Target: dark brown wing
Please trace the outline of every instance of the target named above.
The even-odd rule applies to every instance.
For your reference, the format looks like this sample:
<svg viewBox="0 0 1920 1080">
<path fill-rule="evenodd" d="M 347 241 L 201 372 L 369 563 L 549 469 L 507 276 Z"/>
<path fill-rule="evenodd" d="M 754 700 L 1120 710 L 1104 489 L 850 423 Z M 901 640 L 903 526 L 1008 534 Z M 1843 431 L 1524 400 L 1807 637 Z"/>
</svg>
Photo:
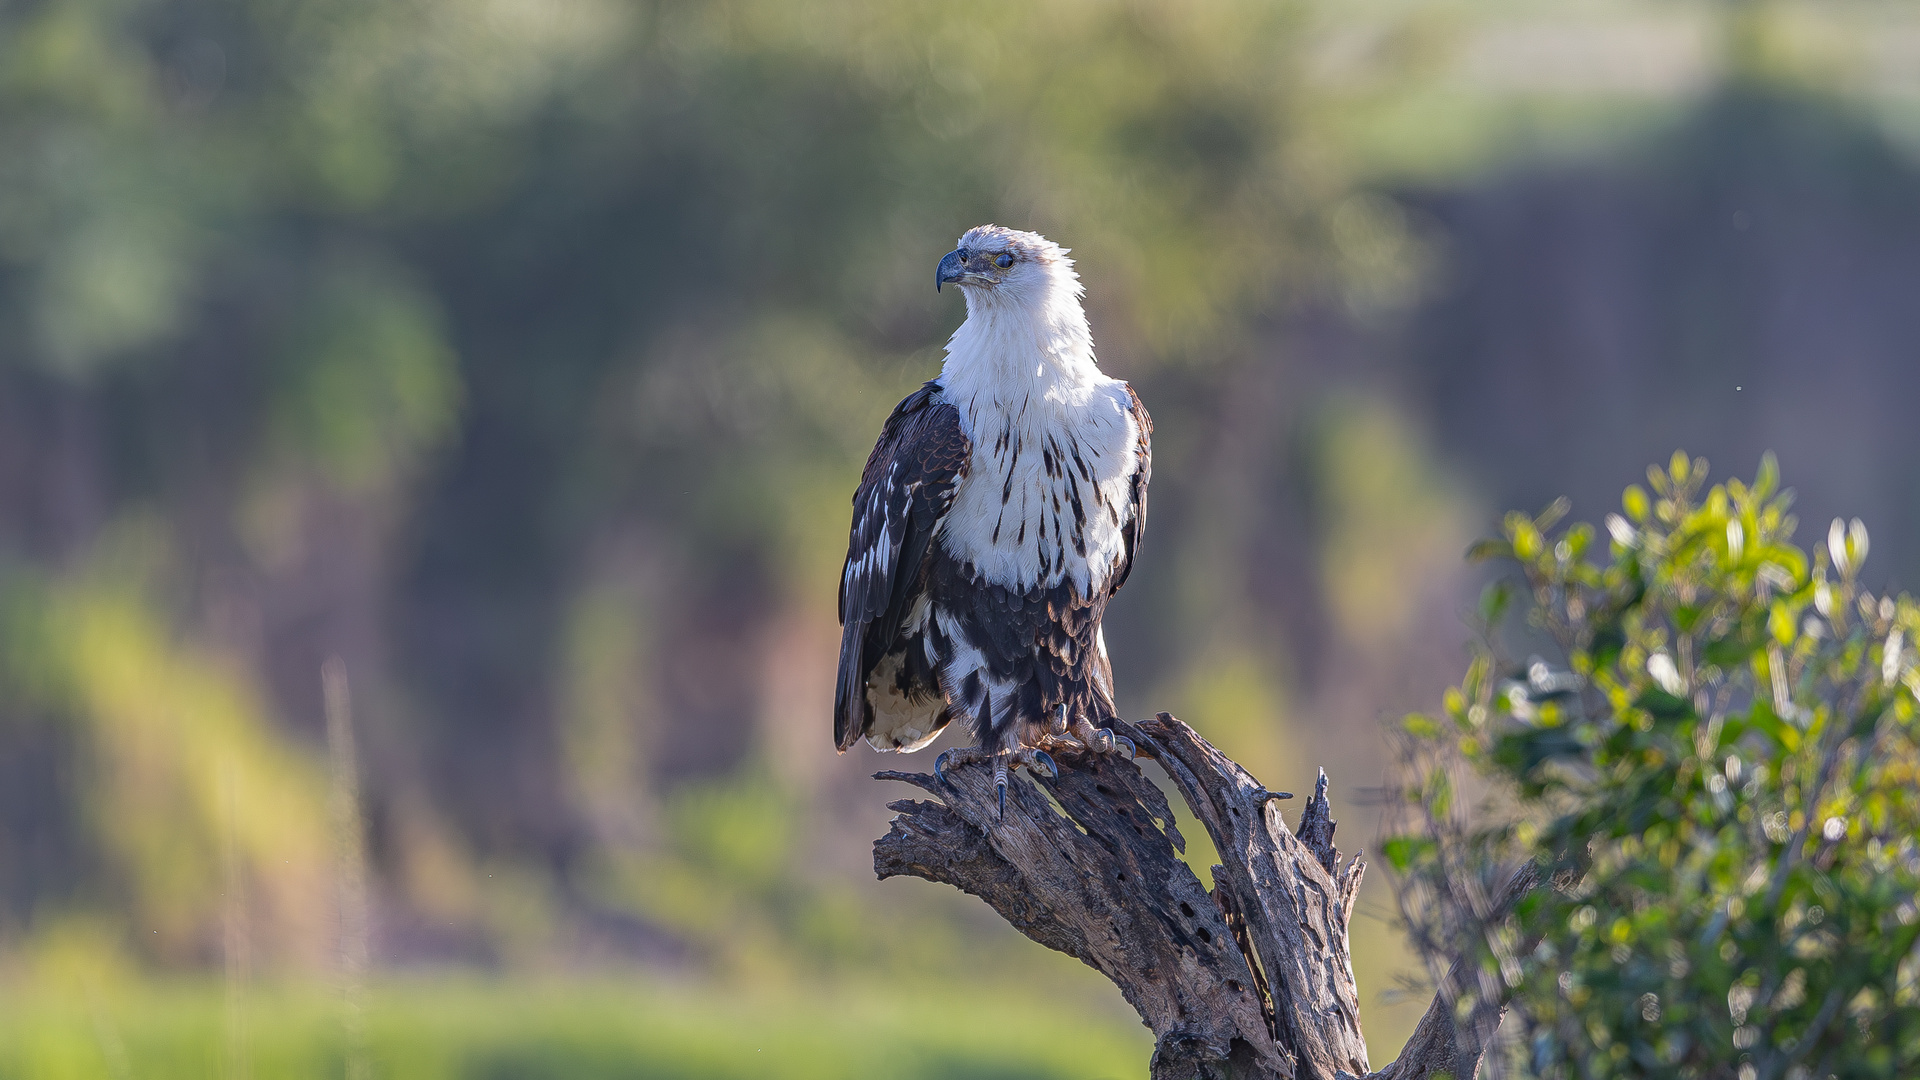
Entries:
<svg viewBox="0 0 1920 1080">
<path fill-rule="evenodd" d="M 854 512 L 838 605 L 843 631 L 835 699 L 835 741 L 843 751 L 862 735 L 868 722 L 865 679 L 895 639 L 916 595 L 923 587 L 923 567 L 937 528 L 952 504 L 955 491 L 971 460 L 971 442 L 961 429 L 957 409 L 937 399 L 940 387 L 931 381 L 902 401 L 890 416 L 869 459 L 853 500 Z"/>
<path fill-rule="evenodd" d="M 1136 446 L 1137 468 L 1132 477 L 1130 493 L 1130 517 L 1126 525 L 1123 556 L 1113 575 L 1108 591 L 1109 596 L 1118 591 L 1128 578 L 1136 551 L 1143 537 L 1147 511 L 1147 495 L 1151 472 L 1151 442 L 1152 420 L 1137 394 L 1129 384 L 1130 411 L 1139 432 Z"/>
</svg>

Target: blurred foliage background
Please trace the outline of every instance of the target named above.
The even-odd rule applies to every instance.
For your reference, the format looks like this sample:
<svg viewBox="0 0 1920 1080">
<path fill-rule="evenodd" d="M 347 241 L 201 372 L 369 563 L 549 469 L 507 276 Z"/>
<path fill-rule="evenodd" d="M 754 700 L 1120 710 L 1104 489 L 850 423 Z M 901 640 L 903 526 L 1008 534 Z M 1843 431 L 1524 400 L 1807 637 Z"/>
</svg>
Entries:
<svg viewBox="0 0 1920 1080">
<path fill-rule="evenodd" d="M 936 368 L 960 304 L 925 287 L 958 233 L 988 219 L 1045 232 L 1076 250 L 1105 368 L 1138 384 L 1157 421 L 1153 526 L 1137 574 L 1107 624 L 1125 710 L 1179 713 L 1276 786 L 1331 771 L 1345 846 L 1373 846 L 1385 719 L 1431 703 L 1459 666 L 1472 587 L 1458 557 L 1495 505 L 1537 505 L 1566 490 L 1589 516 L 1675 444 L 1738 463 L 1775 448 L 1808 520 L 1862 514 L 1895 581 L 1920 569 L 1915 283 L 1920 283 L 1920 11 L 1897 3 L 1143 0 L 900 4 L 853 0 L 18 0 L 0 7 L 0 988 L 0 1076 L 1129 1076 L 1148 1043 L 1110 987 L 929 884 L 871 882 L 868 847 L 887 817 L 870 752 L 829 753 L 834 603 L 851 487 L 886 410 Z M 1392 996 L 1409 960 L 1376 879 L 1354 944 L 1376 1058 L 1390 1059 L 1422 1004 Z"/>
</svg>

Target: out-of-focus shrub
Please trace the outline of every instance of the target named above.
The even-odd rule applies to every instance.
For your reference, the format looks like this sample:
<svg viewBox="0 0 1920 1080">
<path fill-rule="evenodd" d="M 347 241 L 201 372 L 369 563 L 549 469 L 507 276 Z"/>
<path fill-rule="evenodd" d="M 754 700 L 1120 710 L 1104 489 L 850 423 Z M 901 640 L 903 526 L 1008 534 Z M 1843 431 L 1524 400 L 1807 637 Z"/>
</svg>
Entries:
<svg viewBox="0 0 1920 1080">
<path fill-rule="evenodd" d="M 1913 947 L 1920 934 L 1920 800 L 1916 800 L 1915 651 L 1920 609 L 1908 596 L 1873 595 L 1859 579 L 1869 540 L 1863 524 L 1836 520 L 1813 556 L 1790 543 L 1796 523 L 1770 457 L 1754 482 L 1706 486 L 1706 461 L 1676 454 L 1666 470 L 1649 470 L 1651 492 L 1631 486 L 1602 533 L 1583 523 L 1558 529 L 1564 501 L 1540 516 L 1508 515 L 1503 536 L 1474 550 L 1517 564 L 1534 645 L 1554 656 L 1507 664 L 1496 639 L 1513 586 L 1489 585 L 1481 611 L 1488 637 L 1440 715 L 1408 718 L 1408 829 L 1388 844 L 1410 922 L 1434 960 L 1464 954 L 1480 957 L 1478 975 L 1459 984 L 1461 1010 L 1511 992 L 1507 1065 L 1545 1077 L 1898 1077 L 1920 1070 L 1920 1014 Z M 1524 898 L 1509 921 L 1486 917 L 1511 867 L 1531 859 L 1550 883 Z"/>
</svg>

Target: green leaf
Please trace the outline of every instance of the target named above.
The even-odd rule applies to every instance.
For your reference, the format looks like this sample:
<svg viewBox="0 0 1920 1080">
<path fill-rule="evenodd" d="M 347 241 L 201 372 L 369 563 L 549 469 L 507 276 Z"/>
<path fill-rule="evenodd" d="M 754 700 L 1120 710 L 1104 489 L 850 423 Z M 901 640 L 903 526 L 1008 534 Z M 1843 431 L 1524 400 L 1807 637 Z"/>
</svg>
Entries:
<svg viewBox="0 0 1920 1080">
<path fill-rule="evenodd" d="M 1887 698 L 1876 695 L 1868 700 L 1854 717 L 1849 729 L 1849 735 L 1854 738 L 1863 738 L 1872 733 L 1886 713 L 1891 702 Z"/>
<path fill-rule="evenodd" d="M 1763 453 L 1752 489 L 1753 495 L 1758 499 L 1763 500 L 1772 495 L 1777 488 L 1779 479 L 1777 458 L 1770 450 Z"/>
<path fill-rule="evenodd" d="M 1692 633 L 1704 611 L 1702 606 L 1694 604 L 1678 604 L 1673 608 L 1672 615 L 1676 628 L 1683 633 Z"/>
<path fill-rule="evenodd" d="M 1429 776 L 1426 794 L 1427 809 L 1435 819 L 1444 819 L 1452 808 L 1453 788 L 1449 775 L 1444 770 L 1436 770 Z"/>
<path fill-rule="evenodd" d="M 1649 688 L 1641 693 L 1634 701 L 1635 706 L 1646 711 L 1659 724 L 1670 724 L 1698 719 L 1691 703 L 1688 699 L 1671 694 L 1657 688 Z"/>
<path fill-rule="evenodd" d="M 1609 669 L 1616 665 L 1627 641 L 1625 631 L 1617 621 L 1610 621 L 1596 628 L 1593 634 L 1589 652 L 1595 671 Z"/>
<path fill-rule="evenodd" d="M 1515 553 L 1512 545 L 1504 540 L 1493 538 L 1478 540 L 1468 548 L 1464 556 L 1465 560 L 1471 563 L 1477 563 L 1499 558 L 1513 558 Z"/>
<path fill-rule="evenodd" d="M 1437 736 L 1441 730 L 1440 726 L 1430 717 L 1421 713 L 1409 713 L 1403 718 L 1402 727 L 1409 734 L 1419 738 L 1431 738 Z"/>
<path fill-rule="evenodd" d="M 1577 559 L 1584 555 L 1591 544 L 1594 534 L 1593 528 L 1590 524 L 1582 522 L 1569 527 L 1563 537 L 1562 543 L 1566 544 L 1571 558 Z"/>
<path fill-rule="evenodd" d="M 1651 504 L 1646 491 L 1637 485 L 1630 485 L 1624 491 L 1622 501 L 1623 510 L 1629 519 L 1636 523 L 1644 524 L 1651 515 Z"/>
<path fill-rule="evenodd" d="M 1549 761 L 1584 758 L 1589 753 L 1586 745 L 1567 727 L 1523 729 L 1500 736 L 1494 747 L 1491 758 L 1516 779 L 1534 780 L 1540 767 Z"/>
<path fill-rule="evenodd" d="M 1760 646 L 1761 640 L 1756 627 L 1748 624 L 1740 624 L 1731 629 L 1727 634 L 1707 641 L 1701 651 L 1702 657 L 1707 663 L 1726 668 L 1744 665 Z"/>
<path fill-rule="evenodd" d="M 1770 701 L 1757 699 L 1749 715 L 1749 723 L 1753 728 L 1764 732 L 1781 751 L 1790 754 L 1798 751 L 1803 740 L 1802 734 L 1799 728 L 1781 718 L 1774 710 Z"/>
<path fill-rule="evenodd" d="M 1545 540 L 1535 523 L 1523 515 L 1509 514 L 1506 524 L 1514 555 L 1523 562 L 1529 562 L 1538 558 L 1545 548 Z"/>
<path fill-rule="evenodd" d="M 1792 644 L 1797 632 L 1797 627 L 1794 613 L 1789 608 L 1784 600 L 1776 600 L 1769 606 L 1768 629 L 1774 641 L 1784 647 Z"/>
<path fill-rule="evenodd" d="M 1497 625 L 1512 600 L 1512 589 L 1508 582 L 1502 580 L 1489 583 L 1482 591 L 1479 603 L 1479 612 L 1482 623 L 1490 629 Z"/>
</svg>

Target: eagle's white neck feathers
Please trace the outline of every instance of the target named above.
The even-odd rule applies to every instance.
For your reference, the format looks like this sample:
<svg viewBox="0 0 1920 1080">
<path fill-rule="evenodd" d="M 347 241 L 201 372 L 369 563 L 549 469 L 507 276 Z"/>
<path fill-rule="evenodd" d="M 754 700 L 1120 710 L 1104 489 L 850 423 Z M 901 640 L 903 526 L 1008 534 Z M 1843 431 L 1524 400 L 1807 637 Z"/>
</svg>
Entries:
<svg viewBox="0 0 1920 1080">
<path fill-rule="evenodd" d="M 1090 329 L 1081 305 L 1082 287 L 1065 250 L 1034 234 L 1014 233 L 1022 258 L 997 285 L 964 287 L 969 316 L 951 337 L 939 382 L 973 444 L 973 464 L 942 530 L 946 548 L 994 583 L 1018 588 L 1049 587 L 1068 579 L 1085 596 L 1100 588 L 1124 553 L 1123 525 L 1139 435 L 1125 383 L 1102 374 L 1096 363 Z M 985 231 L 976 229 L 961 240 L 964 247 Z"/>
<path fill-rule="evenodd" d="M 1096 365 L 1090 328 L 1081 303 L 1083 288 L 1064 249 L 1048 243 L 1051 250 L 1016 267 L 1008 279 L 991 288 L 963 287 L 968 317 L 950 338 L 940 381 L 952 396 L 1019 395 L 1057 385 L 1072 386 L 1108 381 Z"/>
</svg>

